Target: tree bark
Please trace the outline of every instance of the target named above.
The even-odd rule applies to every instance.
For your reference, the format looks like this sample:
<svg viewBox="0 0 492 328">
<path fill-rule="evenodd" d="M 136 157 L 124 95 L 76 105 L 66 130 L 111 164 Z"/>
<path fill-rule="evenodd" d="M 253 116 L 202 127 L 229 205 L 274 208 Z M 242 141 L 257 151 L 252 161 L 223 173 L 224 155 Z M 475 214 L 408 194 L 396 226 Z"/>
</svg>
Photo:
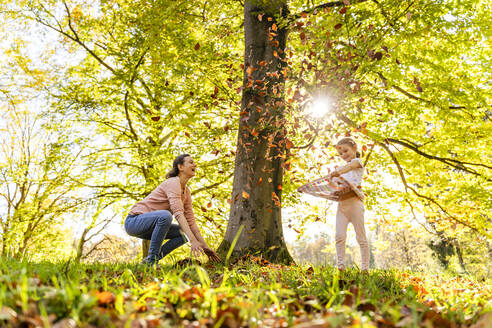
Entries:
<svg viewBox="0 0 492 328">
<path fill-rule="evenodd" d="M 288 11 L 285 1 L 246 1 L 244 8 L 245 52 L 242 101 L 235 163 L 231 210 L 226 235 L 218 250 L 221 255 L 227 253 L 241 226 L 244 228 L 235 245 L 232 256 L 237 257 L 246 254 L 258 254 L 272 262 L 289 263 L 293 260 L 287 249 L 283 236 L 281 213 L 281 194 L 284 162 L 286 157 L 286 141 L 283 123 L 285 71 L 285 52 L 287 29 L 279 26 L 278 17 L 286 17 Z"/>
</svg>

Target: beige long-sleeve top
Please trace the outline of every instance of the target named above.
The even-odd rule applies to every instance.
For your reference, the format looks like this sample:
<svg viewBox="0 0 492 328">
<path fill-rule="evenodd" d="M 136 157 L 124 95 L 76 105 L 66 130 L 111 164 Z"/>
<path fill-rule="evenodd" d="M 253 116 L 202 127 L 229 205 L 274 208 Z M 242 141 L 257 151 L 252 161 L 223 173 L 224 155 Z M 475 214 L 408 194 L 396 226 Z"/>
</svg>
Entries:
<svg viewBox="0 0 492 328">
<path fill-rule="evenodd" d="M 182 193 L 179 177 L 172 177 L 163 182 L 146 197 L 141 201 L 137 202 L 130 210 L 129 215 L 137 215 L 159 210 L 169 210 L 175 218 L 182 214 L 185 216 L 189 226 L 193 233 L 198 230 L 193 211 L 191 193 L 187 186 Z"/>
</svg>

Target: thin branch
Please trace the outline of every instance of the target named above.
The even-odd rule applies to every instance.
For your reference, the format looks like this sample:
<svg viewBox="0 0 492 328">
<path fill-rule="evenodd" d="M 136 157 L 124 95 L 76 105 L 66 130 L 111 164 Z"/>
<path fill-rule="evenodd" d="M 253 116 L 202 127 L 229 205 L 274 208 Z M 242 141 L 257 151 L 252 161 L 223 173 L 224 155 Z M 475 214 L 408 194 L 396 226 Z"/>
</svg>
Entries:
<svg viewBox="0 0 492 328">
<path fill-rule="evenodd" d="M 386 138 L 385 140 L 391 143 L 395 143 L 405 147 L 411 150 L 424 157 L 442 162 L 446 164 L 456 168 L 478 176 L 482 176 L 481 174 L 463 165 L 467 165 L 480 166 L 488 169 L 492 169 L 492 167 L 485 164 L 479 163 L 466 162 L 457 160 L 450 158 L 437 156 L 428 154 L 420 150 L 419 147 L 414 145 L 414 143 L 410 144 L 401 140 L 392 138 Z M 492 179 L 486 178 L 487 181 L 491 181 Z"/>
<path fill-rule="evenodd" d="M 205 190 L 208 190 L 216 187 L 228 181 L 233 175 L 233 173 L 230 173 L 230 174 L 226 176 L 226 178 L 221 181 L 214 183 L 210 185 L 199 188 L 191 192 L 191 195 L 194 195 Z"/>
<path fill-rule="evenodd" d="M 292 15 L 289 20 L 291 22 L 296 20 L 307 14 L 310 14 L 315 12 L 316 11 L 327 8 L 338 7 L 345 6 L 344 2 L 342 1 L 336 1 L 334 2 L 330 2 L 322 4 L 319 5 L 303 11 L 297 14 Z M 350 4 L 357 4 L 362 3 L 367 1 L 369 0 L 357 0 Z"/>
</svg>

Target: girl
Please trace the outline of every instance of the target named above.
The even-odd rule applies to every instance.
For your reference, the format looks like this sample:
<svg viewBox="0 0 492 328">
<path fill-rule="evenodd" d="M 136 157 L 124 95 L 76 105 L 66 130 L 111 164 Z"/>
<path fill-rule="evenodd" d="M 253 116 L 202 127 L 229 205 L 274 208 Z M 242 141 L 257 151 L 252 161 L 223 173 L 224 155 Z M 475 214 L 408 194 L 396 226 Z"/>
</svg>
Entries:
<svg viewBox="0 0 492 328">
<path fill-rule="evenodd" d="M 352 223 L 355 229 L 357 241 L 360 247 L 361 255 L 361 270 L 367 271 L 369 266 L 369 249 L 364 226 L 364 207 L 362 199 L 363 194 L 358 192 L 359 197 L 353 196 L 339 201 L 336 216 L 336 239 L 337 265 L 339 270 L 345 269 L 345 250 L 346 234 L 348 223 Z M 347 164 L 338 168 L 329 174 L 330 178 L 336 177 L 340 176 L 356 188 L 360 188 L 364 171 L 363 164 L 359 157 L 360 157 L 355 141 L 350 138 L 342 138 L 336 145 L 336 149 L 339 155 Z"/>
<path fill-rule="evenodd" d="M 177 156 L 173 163 L 173 168 L 166 176 L 166 180 L 141 201 L 135 204 L 131 209 L 124 223 L 125 230 L 129 235 L 144 239 L 150 240 L 150 246 L 148 256 L 142 263 L 153 265 L 172 251 L 186 242 L 183 232 L 191 243 L 191 252 L 193 256 L 199 256 L 201 252 L 205 254 L 213 261 L 221 261 L 216 253 L 208 247 L 197 226 L 194 217 L 190 190 L 186 186 L 189 179 L 195 176 L 196 165 L 192 157 L 187 154 Z M 173 214 L 179 224 L 172 224 Z M 163 239 L 170 239 L 163 245 Z"/>
</svg>

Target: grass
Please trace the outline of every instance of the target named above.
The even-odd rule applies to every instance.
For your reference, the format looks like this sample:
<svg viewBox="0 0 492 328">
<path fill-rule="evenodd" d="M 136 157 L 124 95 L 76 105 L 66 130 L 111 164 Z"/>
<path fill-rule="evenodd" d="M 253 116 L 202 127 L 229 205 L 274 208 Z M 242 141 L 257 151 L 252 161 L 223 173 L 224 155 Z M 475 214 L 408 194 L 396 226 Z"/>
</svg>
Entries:
<svg viewBox="0 0 492 328">
<path fill-rule="evenodd" d="M 134 264 L 114 264 L 28 263 L 5 259 L 0 263 L 0 327 L 75 327 L 244 327 L 347 327 L 446 327 L 465 326 L 492 320 L 491 289 L 489 285 L 462 277 L 447 277 L 394 270 L 371 270 L 367 275 L 352 268 L 342 273 L 330 267 L 285 266 L 271 264 L 258 258 L 248 257 L 227 266 L 198 265 L 194 264 L 180 267 L 162 266 L 156 270 Z"/>
</svg>

